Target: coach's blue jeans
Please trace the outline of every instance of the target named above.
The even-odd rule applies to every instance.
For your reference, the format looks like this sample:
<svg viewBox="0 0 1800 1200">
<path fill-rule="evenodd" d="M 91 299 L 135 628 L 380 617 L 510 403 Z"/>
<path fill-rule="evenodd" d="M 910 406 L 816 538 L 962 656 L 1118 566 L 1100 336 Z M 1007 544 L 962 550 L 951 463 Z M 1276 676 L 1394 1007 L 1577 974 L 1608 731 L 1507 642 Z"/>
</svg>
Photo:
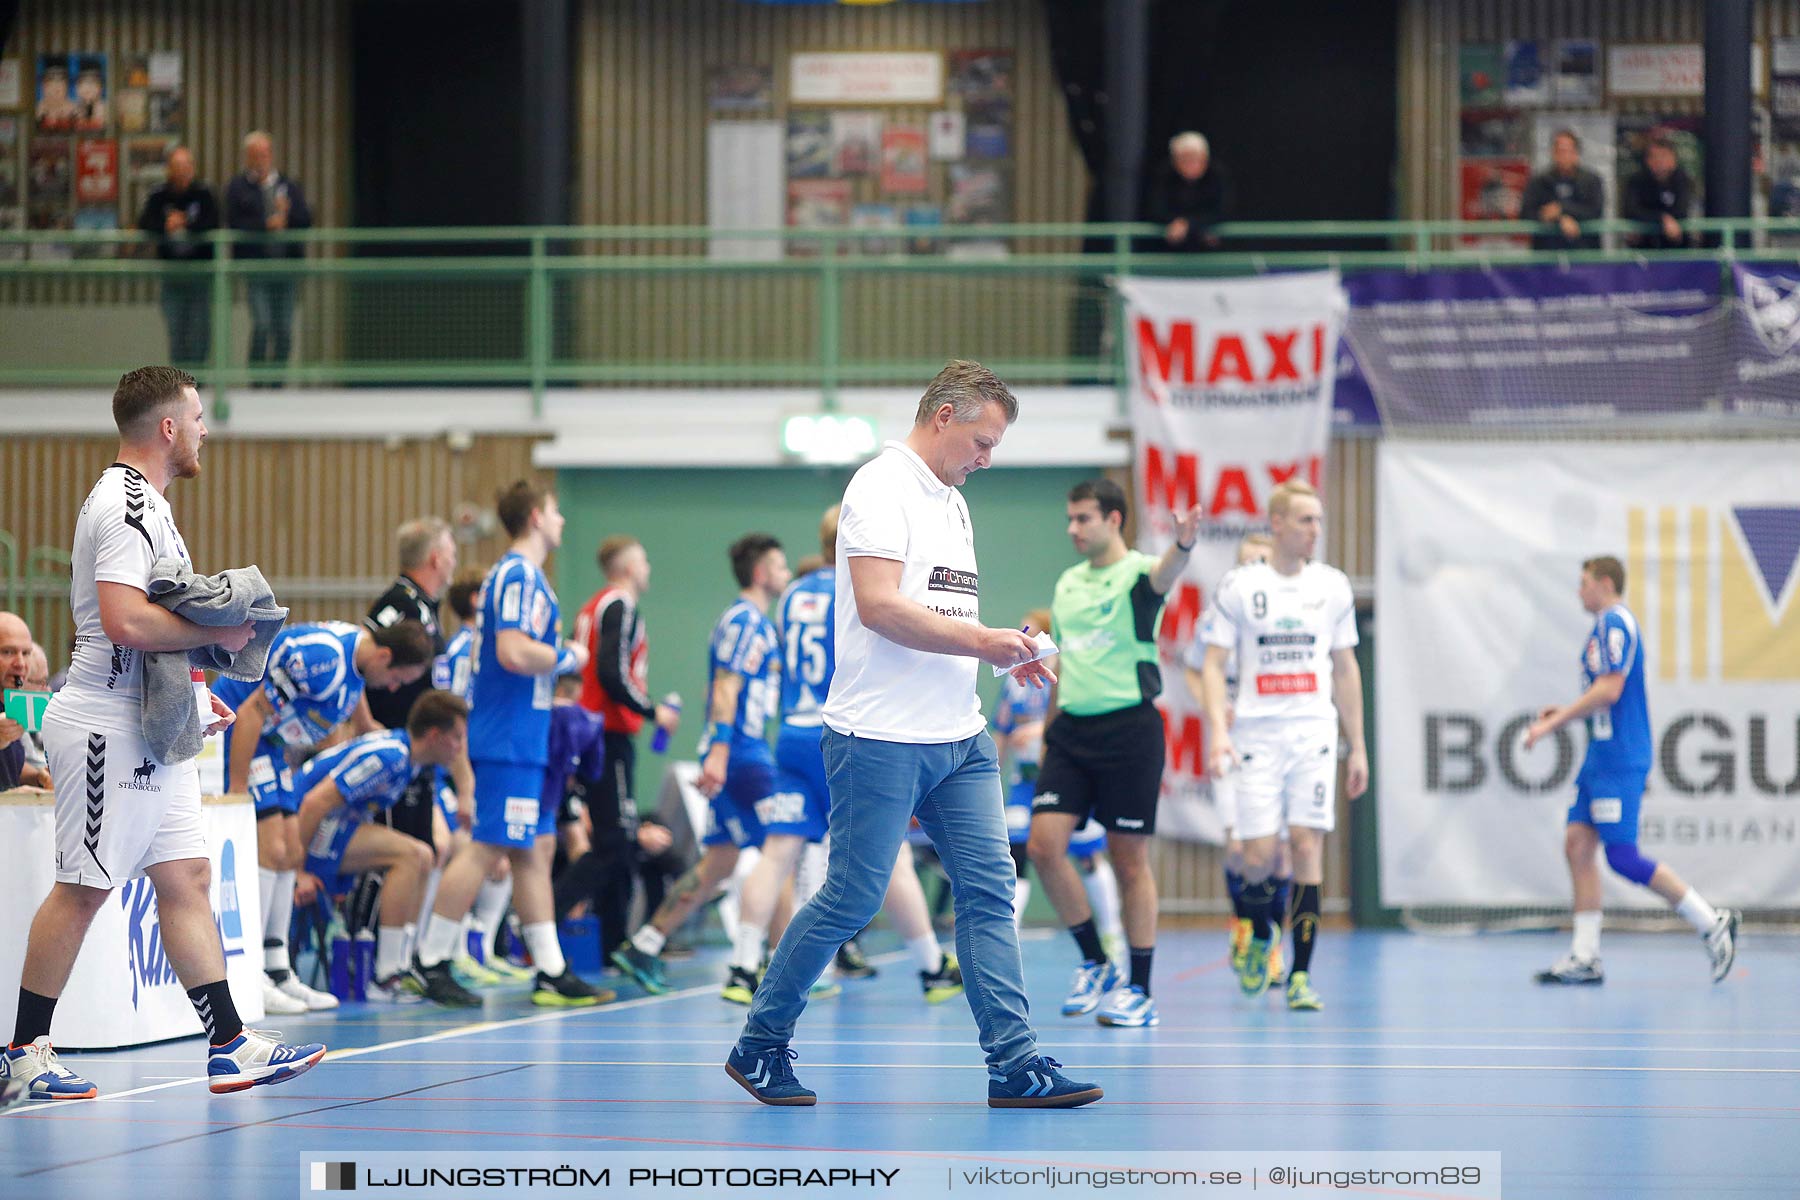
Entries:
<svg viewBox="0 0 1800 1200">
<path fill-rule="evenodd" d="M 841 734 L 826 727 L 821 744 L 831 793 L 829 862 L 824 886 L 791 920 L 756 993 L 738 1046 L 752 1052 L 788 1045 L 811 986 L 829 966 L 839 948 L 878 913 L 911 817 L 916 816 L 936 847 L 951 880 L 955 901 L 957 954 L 989 1069 L 1008 1074 L 1038 1052 L 1028 1016 L 1020 951 L 1012 911 L 1015 870 L 1009 847 L 995 747 L 986 731 L 954 743 L 912 744 L 881 741 Z"/>
</svg>

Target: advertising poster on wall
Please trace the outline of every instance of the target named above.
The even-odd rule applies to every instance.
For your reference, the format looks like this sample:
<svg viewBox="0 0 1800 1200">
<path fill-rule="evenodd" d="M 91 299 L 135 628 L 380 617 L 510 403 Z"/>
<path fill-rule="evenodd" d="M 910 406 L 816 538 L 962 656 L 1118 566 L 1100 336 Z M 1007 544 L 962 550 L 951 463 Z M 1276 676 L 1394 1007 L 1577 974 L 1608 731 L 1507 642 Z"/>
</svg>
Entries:
<svg viewBox="0 0 1800 1200">
<path fill-rule="evenodd" d="M 1011 50 L 978 49 L 953 52 L 950 56 L 950 90 L 968 102 L 1011 97 L 1014 68 L 1014 58 Z"/>
<path fill-rule="evenodd" d="M 964 157 L 966 138 L 966 122 L 963 112 L 956 110 L 944 110 L 932 114 L 928 124 L 929 151 L 932 161 L 959 161 Z"/>
<path fill-rule="evenodd" d="M 1491 108 L 1501 105 L 1503 100 L 1502 86 L 1504 65 L 1503 47 L 1496 44 L 1466 44 L 1459 48 L 1459 93 L 1461 104 L 1465 107 Z"/>
<path fill-rule="evenodd" d="M 62 137 L 34 137 L 29 141 L 28 156 L 27 220 L 30 228 L 40 230 L 60 230 L 72 227 L 73 170 L 71 141 Z"/>
<path fill-rule="evenodd" d="M 1513 40 L 1506 43 L 1504 100 L 1507 105 L 1519 107 L 1540 106 L 1548 102 L 1550 97 L 1550 78 L 1540 53 L 1540 43 L 1534 40 Z"/>
<path fill-rule="evenodd" d="M 904 223 L 909 231 L 907 242 L 909 252 L 916 254 L 935 254 L 941 252 L 942 240 L 935 232 L 943 225 L 943 211 L 941 206 L 934 204 L 911 204 L 906 207 L 903 216 Z"/>
<path fill-rule="evenodd" d="M 1771 61 L 1771 104 L 1775 139 L 1783 141 L 1800 141 L 1800 38 L 1779 38 L 1774 40 Z"/>
<path fill-rule="evenodd" d="M 1521 157 L 1500 159 L 1464 160 L 1460 163 L 1459 219 L 1471 221 L 1519 219 L 1522 194 L 1531 174 L 1530 163 Z M 1464 235 L 1463 245 L 1474 246 L 1489 245 L 1498 246 L 1521 245 L 1527 240 L 1521 235 Z"/>
<path fill-rule="evenodd" d="M 876 112 L 839 111 L 831 114 L 831 173 L 839 178 L 871 175 L 879 172 L 883 116 Z"/>
<path fill-rule="evenodd" d="M 66 133 L 73 131 L 77 110 L 73 91 L 74 83 L 69 71 L 70 57 L 65 51 L 38 55 L 36 73 L 35 129 L 40 133 Z"/>
<path fill-rule="evenodd" d="M 95 53 L 79 53 L 71 56 L 70 73 L 73 80 L 74 97 L 76 108 L 73 124 L 76 133 L 95 133 L 104 131 L 110 127 L 110 113 L 107 96 L 107 55 Z"/>
<path fill-rule="evenodd" d="M 118 143 L 112 139 L 83 138 L 75 142 L 75 196 L 78 207 L 109 205 L 116 206 L 119 194 L 119 174 Z"/>
<path fill-rule="evenodd" d="M 968 158 L 978 160 L 998 160 L 1010 157 L 1012 110 L 1010 101 L 999 99 L 972 102 L 966 110 L 967 121 L 966 154 Z"/>
<path fill-rule="evenodd" d="M 851 212 L 850 228 L 860 230 L 899 230 L 901 223 L 896 205 L 884 203 L 861 203 L 854 206 Z M 897 253 L 899 249 L 898 237 L 866 237 L 857 239 L 853 244 L 857 252 L 866 255 L 887 255 Z"/>
<path fill-rule="evenodd" d="M 711 68 L 708 73 L 708 105 L 712 113 L 766 113 L 772 108 L 773 72 L 772 67 L 746 64 L 731 64 Z"/>
<path fill-rule="evenodd" d="M 1528 149 L 1528 115 L 1517 110 L 1502 108 L 1498 109 L 1463 109 L 1460 114 L 1460 154 L 1464 157 L 1507 157 L 1525 154 Z"/>
<path fill-rule="evenodd" d="M 787 226 L 797 229 L 840 229 L 846 227 L 849 219 L 851 186 L 848 180 L 809 179 L 790 181 L 787 188 Z M 798 241 L 790 244 L 790 254 L 797 256 L 814 256 L 820 253 L 820 245 L 810 242 Z"/>
<path fill-rule="evenodd" d="M 947 213 L 948 222 L 956 224 L 997 224 L 1006 222 L 1010 215 L 1010 197 L 1005 174 L 997 168 L 967 164 L 955 164 L 950 167 L 951 192 Z"/>
<path fill-rule="evenodd" d="M 1555 103 L 1566 106 L 1598 105 L 1604 96 L 1600 71 L 1600 51 L 1598 42 L 1591 39 L 1563 39 L 1554 43 L 1554 70 L 1552 92 Z"/>
<path fill-rule="evenodd" d="M 787 121 L 787 139 L 786 150 L 787 174 L 789 178 L 804 178 L 823 177 L 829 174 L 831 165 L 831 116 L 828 112 L 807 111 L 788 114 Z"/>
<path fill-rule="evenodd" d="M 113 96 L 113 105 L 118 131 L 125 134 L 142 133 L 149 129 L 149 64 L 148 55 L 121 55 Z"/>
<path fill-rule="evenodd" d="M 21 106 L 23 93 L 22 84 L 23 72 L 21 62 L 18 58 L 0 58 L 0 109 L 15 109 Z"/>
<path fill-rule="evenodd" d="M 913 195 L 926 193 L 927 187 L 926 134 L 923 126 L 907 124 L 891 124 L 884 129 L 882 138 L 881 187 L 883 192 L 896 195 Z"/>
<path fill-rule="evenodd" d="M 147 71 L 149 83 L 148 131 L 158 133 L 180 133 L 185 123 L 183 61 L 181 51 L 166 50 L 152 52 L 147 58 Z"/>
<path fill-rule="evenodd" d="M 133 137 L 126 142 L 124 171 L 127 183 L 127 210 L 133 221 L 142 209 L 151 192 L 161 185 L 165 178 L 165 157 L 177 142 L 172 137 Z"/>
</svg>

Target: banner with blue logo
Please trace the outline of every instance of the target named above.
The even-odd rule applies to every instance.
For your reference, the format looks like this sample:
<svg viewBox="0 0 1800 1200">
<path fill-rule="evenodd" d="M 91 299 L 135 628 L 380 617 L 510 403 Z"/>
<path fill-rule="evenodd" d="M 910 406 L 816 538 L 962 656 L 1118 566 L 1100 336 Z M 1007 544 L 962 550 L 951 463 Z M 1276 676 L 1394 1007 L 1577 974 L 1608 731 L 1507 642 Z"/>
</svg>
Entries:
<svg viewBox="0 0 1800 1200">
<path fill-rule="evenodd" d="M 1522 736 L 1542 707 L 1572 703 L 1581 692 L 1583 649 L 1596 624 L 1576 592 L 1584 559 L 1609 554 L 1623 563 L 1632 663 L 1639 664 L 1648 705 L 1649 755 L 1636 779 L 1605 777 L 1596 798 L 1624 800 L 1634 784 L 1645 784 L 1638 835 L 1645 855 L 1666 862 L 1716 905 L 1790 907 L 1800 890 L 1800 503 L 1793 440 L 1389 440 L 1382 444 L 1378 476 L 1377 657 L 1381 892 L 1392 905 L 1568 906 L 1570 889 L 1561 838 L 1591 735 L 1579 720 L 1527 751 Z M 1662 908 L 1655 896 L 1606 872 L 1607 907 Z M 1614 725 L 1596 718 L 1593 737 L 1611 737 Z"/>
</svg>

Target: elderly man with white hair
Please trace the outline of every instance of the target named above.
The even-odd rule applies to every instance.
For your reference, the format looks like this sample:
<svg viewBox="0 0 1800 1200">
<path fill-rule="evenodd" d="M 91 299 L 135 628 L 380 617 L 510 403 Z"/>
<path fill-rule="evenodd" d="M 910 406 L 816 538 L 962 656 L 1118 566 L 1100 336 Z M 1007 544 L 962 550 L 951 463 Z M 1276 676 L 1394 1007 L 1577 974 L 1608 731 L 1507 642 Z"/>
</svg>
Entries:
<svg viewBox="0 0 1800 1200">
<path fill-rule="evenodd" d="M 1228 173 L 1212 159 L 1209 141 L 1198 132 L 1185 131 L 1169 140 L 1170 162 L 1153 183 L 1148 200 L 1148 219 L 1164 227 L 1164 240 L 1169 248 L 1182 251 L 1200 251 L 1218 247 L 1220 240 L 1210 229 L 1231 216 L 1233 191 Z"/>
<path fill-rule="evenodd" d="M 256 235 L 311 228 L 313 217 L 301 184 L 275 169 L 271 135 L 253 130 L 243 140 L 244 170 L 228 183 L 226 191 L 226 224 L 231 228 Z M 248 359 L 251 366 L 285 366 L 290 355 L 295 288 L 294 277 L 286 275 L 251 275 L 245 286 L 252 318 Z M 234 257 L 264 259 L 298 258 L 304 255 L 304 244 L 254 236 L 234 246 Z"/>
</svg>

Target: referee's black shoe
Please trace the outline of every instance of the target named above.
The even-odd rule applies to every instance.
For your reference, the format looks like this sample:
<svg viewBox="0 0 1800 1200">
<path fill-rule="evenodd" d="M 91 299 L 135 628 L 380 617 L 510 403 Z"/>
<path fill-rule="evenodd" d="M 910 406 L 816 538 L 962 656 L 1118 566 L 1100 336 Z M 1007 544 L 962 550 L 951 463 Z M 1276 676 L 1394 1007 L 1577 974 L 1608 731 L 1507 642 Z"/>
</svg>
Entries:
<svg viewBox="0 0 1800 1200">
<path fill-rule="evenodd" d="M 422 996 L 428 1001 L 445 1007 L 458 1008 L 480 1007 L 482 1002 L 479 996 L 465 988 L 454 979 L 450 962 L 446 960 L 429 967 L 415 962 L 413 969 L 400 979 L 401 986 Z"/>
</svg>

